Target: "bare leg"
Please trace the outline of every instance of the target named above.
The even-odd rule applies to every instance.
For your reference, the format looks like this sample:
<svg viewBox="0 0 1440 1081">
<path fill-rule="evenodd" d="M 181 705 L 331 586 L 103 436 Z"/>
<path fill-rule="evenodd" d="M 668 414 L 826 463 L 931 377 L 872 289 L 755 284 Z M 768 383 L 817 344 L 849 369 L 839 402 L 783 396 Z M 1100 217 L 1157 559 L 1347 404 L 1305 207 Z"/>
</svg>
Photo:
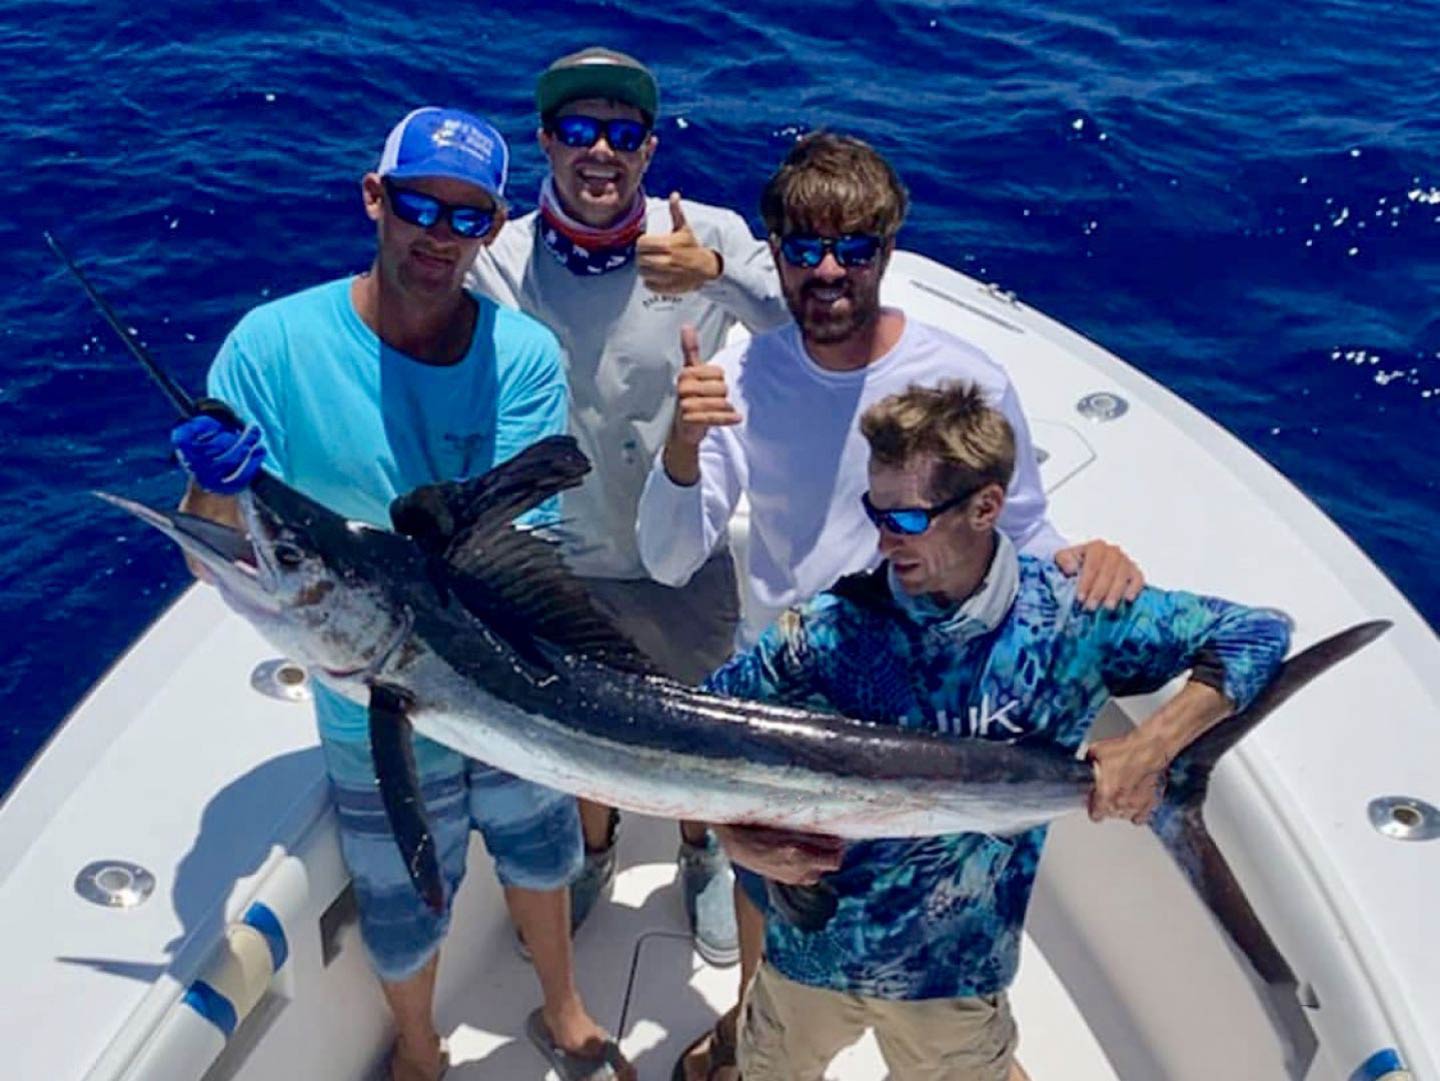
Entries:
<svg viewBox="0 0 1440 1081">
<path fill-rule="evenodd" d="M 1029 1076 L 1016 1060 L 1012 1060 L 1009 1074 L 1008 1081 L 1031 1081 Z"/>
<path fill-rule="evenodd" d="M 506 886 L 505 894 L 512 918 L 532 951 L 533 965 L 541 986 L 543 998 L 542 1014 L 551 1036 L 560 1047 L 573 1052 L 598 1053 L 607 1035 L 585 1008 L 575 983 L 569 924 L 569 892 L 567 888 L 539 891 Z M 619 1071 L 622 1081 L 634 1081 L 633 1066 Z"/>
<path fill-rule="evenodd" d="M 439 1035 L 433 1024 L 432 1007 L 439 951 L 415 976 L 395 983 L 382 981 L 381 986 L 396 1023 L 397 1038 L 390 1065 L 391 1081 L 434 1081 L 441 1073 L 443 1060 Z"/>
<path fill-rule="evenodd" d="M 739 931 L 740 951 L 741 949 L 739 1000 L 743 1001 L 745 993 L 763 957 L 765 930 L 765 917 L 754 905 L 737 880 L 735 887 L 735 900 Z"/>
<path fill-rule="evenodd" d="M 683 841 L 691 845 L 699 846 L 705 843 L 708 828 L 705 823 L 687 820 L 681 820 L 679 824 L 680 833 Z"/>
<path fill-rule="evenodd" d="M 737 879 L 734 892 L 740 947 L 740 977 L 736 1003 L 717 1021 L 716 1028 L 729 1047 L 734 1047 L 738 1039 L 739 1018 L 745 995 L 763 957 L 765 918 L 745 894 Z M 708 1040 L 684 1056 L 683 1069 L 686 1081 L 733 1081 L 740 1076 L 737 1067 L 716 1068 L 712 1061 L 711 1044 Z M 1008 1081 L 1029 1081 L 1028 1077 L 1012 1077 Z"/>
<path fill-rule="evenodd" d="M 611 822 L 612 808 L 581 798 L 577 800 L 586 850 L 592 852 L 604 851 L 611 844 Z"/>
</svg>

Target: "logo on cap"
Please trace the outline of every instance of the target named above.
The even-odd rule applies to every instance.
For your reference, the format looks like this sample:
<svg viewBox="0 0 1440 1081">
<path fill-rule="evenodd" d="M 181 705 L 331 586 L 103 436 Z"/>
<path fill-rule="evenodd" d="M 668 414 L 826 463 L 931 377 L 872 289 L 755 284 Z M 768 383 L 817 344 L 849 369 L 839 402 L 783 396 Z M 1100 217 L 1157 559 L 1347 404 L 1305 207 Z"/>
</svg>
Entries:
<svg viewBox="0 0 1440 1081">
<path fill-rule="evenodd" d="M 376 171 L 381 175 L 403 179 L 423 176 L 450 177 L 480 186 L 502 200 L 509 164 L 508 148 L 500 133 L 487 123 L 459 110 L 425 107 L 411 112 L 394 127 L 387 139 Z"/>
<path fill-rule="evenodd" d="M 473 125 L 454 118 L 446 118 L 432 134 L 432 141 L 437 148 L 451 146 L 475 156 L 487 162 L 495 149 L 495 141 Z"/>
</svg>

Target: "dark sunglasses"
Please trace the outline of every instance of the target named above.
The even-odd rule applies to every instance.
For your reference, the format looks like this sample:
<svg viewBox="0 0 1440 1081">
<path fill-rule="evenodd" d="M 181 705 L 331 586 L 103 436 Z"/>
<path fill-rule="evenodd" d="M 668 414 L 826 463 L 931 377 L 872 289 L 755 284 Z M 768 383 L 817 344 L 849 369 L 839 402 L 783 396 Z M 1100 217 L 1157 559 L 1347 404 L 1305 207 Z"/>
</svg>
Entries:
<svg viewBox="0 0 1440 1081">
<path fill-rule="evenodd" d="M 564 145 L 571 148 L 589 148 L 596 144 L 603 133 L 610 148 L 616 152 L 632 153 L 642 148 L 651 130 L 646 124 L 632 119 L 616 118 L 605 120 L 583 115 L 565 115 L 551 120 L 548 130 Z"/>
<path fill-rule="evenodd" d="M 401 187 L 385 176 L 382 181 L 392 210 L 399 219 L 409 224 L 428 229 L 447 217 L 451 230 L 458 236 L 468 239 L 483 237 L 490 231 L 496 216 L 495 208 L 485 208 L 463 204 L 450 204 L 416 190 Z"/>
<path fill-rule="evenodd" d="M 882 510 L 875 507 L 871 501 L 869 492 L 863 493 L 861 499 L 867 516 L 876 527 L 899 535 L 912 536 L 923 534 L 939 515 L 964 503 L 980 489 L 981 485 L 931 507 L 916 507 L 894 508 Z"/>
<path fill-rule="evenodd" d="M 867 234 L 843 234 L 837 237 L 824 237 L 807 233 L 790 233 L 780 239 L 780 250 L 787 263 L 798 268 L 812 269 L 822 262 L 827 251 L 833 253 L 837 263 L 845 268 L 866 266 L 874 261 L 883 243 L 881 236 Z"/>
</svg>

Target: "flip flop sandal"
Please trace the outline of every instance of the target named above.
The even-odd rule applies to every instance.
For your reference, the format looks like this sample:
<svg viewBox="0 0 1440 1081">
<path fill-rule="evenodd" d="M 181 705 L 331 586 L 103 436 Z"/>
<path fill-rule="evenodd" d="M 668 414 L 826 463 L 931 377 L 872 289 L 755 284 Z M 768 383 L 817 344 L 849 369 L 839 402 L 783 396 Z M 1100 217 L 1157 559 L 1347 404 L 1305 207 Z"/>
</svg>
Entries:
<svg viewBox="0 0 1440 1081">
<path fill-rule="evenodd" d="M 704 1077 L 706 1081 L 713 1081 L 718 1070 L 738 1065 L 736 1044 L 725 1042 L 720 1020 L 712 1029 L 702 1034 L 686 1047 L 677 1060 L 670 1081 L 686 1081 L 685 1063 L 687 1058 L 704 1043 L 709 1042 L 709 1060 Z"/>
<path fill-rule="evenodd" d="M 566 1050 L 556 1043 L 544 1021 L 542 1010 L 537 1007 L 528 1017 L 526 1023 L 527 1034 L 534 1045 L 546 1059 L 562 1081 L 614 1081 L 619 1075 L 619 1070 L 628 1064 L 615 1040 L 608 1037 L 598 1052 L 588 1054 Z"/>
</svg>

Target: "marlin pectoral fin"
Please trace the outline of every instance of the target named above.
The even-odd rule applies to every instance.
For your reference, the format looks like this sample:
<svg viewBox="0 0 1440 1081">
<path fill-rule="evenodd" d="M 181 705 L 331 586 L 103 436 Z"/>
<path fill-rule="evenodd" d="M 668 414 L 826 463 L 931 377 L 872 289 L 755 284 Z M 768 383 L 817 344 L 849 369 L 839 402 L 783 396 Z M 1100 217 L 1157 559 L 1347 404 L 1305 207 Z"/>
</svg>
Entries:
<svg viewBox="0 0 1440 1081">
<path fill-rule="evenodd" d="M 822 882 L 813 886 L 792 886 L 766 879 L 767 901 L 783 920 L 800 930 L 812 933 L 822 930 L 833 916 L 838 907 L 838 896 L 831 887 Z"/>
<path fill-rule="evenodd" d="M 369 707 L 369 728 L 372 756 L 383 804 L 404 864 L 414 886 L 431 911 L 438 915 L 444 911 L 445 890 L 439 867 L 435 842 L 425 819 L 412 745 L 413 732 L 407 713 L 411 701 L 403 691 L 379 684 L 372 686 Z"/>
</svg>

